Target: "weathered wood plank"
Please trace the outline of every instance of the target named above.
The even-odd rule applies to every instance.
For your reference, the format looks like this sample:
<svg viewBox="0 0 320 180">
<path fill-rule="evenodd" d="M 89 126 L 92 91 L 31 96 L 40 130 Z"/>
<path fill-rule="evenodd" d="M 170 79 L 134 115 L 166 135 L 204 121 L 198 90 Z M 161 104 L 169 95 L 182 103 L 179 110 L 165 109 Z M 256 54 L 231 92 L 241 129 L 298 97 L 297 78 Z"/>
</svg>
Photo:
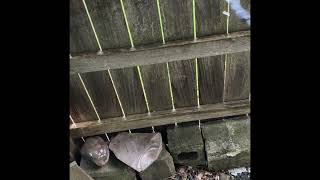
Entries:
<svg viewBox="0 0 320 180">
<path fill-rule="evenodd" d="M 193 39 L 193 26 L 192 5 L 192 0 L 160 0 L 161 13 L 163 18 L 163 26 L 164 30 L 165 38 L 168 41 L 186 39 Z"/>
<path fill-rule="evenodd" d="M 222 34 L 226 33 L 227 29 L 227 16 L 223 14 L 223 11 L 227 11 L 227 4 L 226 0 L 196 0 L 196 12 L 197 34 L 198 37 L 211 35 L 218 34 Z M 250 29 L 250 26 L 244 22 L 238 17 L 230 5 L 229 31 L 229 33 L 232 32 L 242 31 Z M 250 0 L 238 0 L 243 8 L 250 13 Z"/>
<path fill-rule="evenodd" d="M 127 30 L 124 18 L 121 7 L 120 0 L 86 0 L 87 6 L 95 26 L 96 31 L 99 38 L 102 49 L 116 48 L 125 47 L 131 47 Z"/>
<path fill-rule="evenodd" d="M 170 75 L 171 75 L 172 89 L 175 105 L 178 109 L 180 107 L 197 106 L 196 84 L 195 67 L 195 61 L 194 59 L 192 60 L 186 60 L 174 62 L 169 63 Z"/>
<path fill-rule="evenodd" d="M 73 57 L 70 61 L 70 73 L 72 74 L 80 72 L 86 72 L 106 70 L 107 66 L 111 69 L 136 66 L 139 65 L 145 65 L 162 63 L 183 60 L 197 58 L 220 55 L 228 53 L 242 52 L 250 50 L 250 31 L 245 31 L 233 33 L 228 37 L 225 35 L 219 35 L 201 38 L 196 41 L 190 41 L 172 42 L 165 45 L 153 47 L 137 48 L 138 49 L 133 51 L 127 50 L 118 50 L 108 51 L 103 55 L 89 54 Z"/>
<path fill-rule="evenodd" d="M 126 115 L 133 114 L 146 113 L 147 109 L 141 85 L 139 78 L 138 72 L 136 67 L 131 67 L 133 68 L 127 68 L 110 70 L 111 73 L 114 81 L 115 86 L 118 92 L 124 111 Z"/>
<path fill-rule="evenodd" d="M 89 99 L 78 76 L 79 75 L 70 75 L 70 85 L 69 83 L 70 89 L 70 95 L 69 100 L 70 98 L 70 113 L 72 117 L 75 122 L 80 122 L 94 120 L 98 120 L 98 119 L 91 104 Z"/>
<path fill-rule="evenodd" d="M 201 108 L 194 107 L 182 108 L 178 109 L 174 112 L 170 110 L 155 112 L 151 113 L 150 115 L 146 114 L 140 114 L 127 116 L 126 120 L 120 117 L 102 120 L 101 123 L 91 122 L 77 123 L 77 127 L 70 128 L 70 134 L 73 138 L 84 136 L 90 136 L 99 134 L 122 131 L 124 130 L 142 128 L 153 126 L 159 126 L 163 125 L 172 124 L 175 122 L 179 123 L 184 122 L 195 121 L 199 120 L 231 116 L 246 114 L 250 113 L 250 105 L 248 100 L 247 100 L 233 102 L 213 104 L 207 105 L 202 105 Z M 84 133 L 82 135 L 81 129 Z"/>
<path fill-rule="evenodd" d="M 100 72 L 95 72 L 85 73 L 81 74 L 83 80 L 86 85 L 88 91 L 98 113 L 101 119 L 102 118 L 106 118 L 122 116 L 122 114 L 120 106 L 118 101 L 111 81 L 107 71 L 98 71 Z"/>
<path fill-rule="evenodd" d="M 157 12 L 157 7 L 156 0 L 123 0 L 124 5 L 126 12 L 127 17 L 133 40 L 134 44 L 135 45 L 137 45 L 148 44 L 157 42 L 161 43 L 162 41 L 161 35 L 159 18 Z"/>
<path fill-rule="evenodd" d="M 85 9 L 81 0 L 70 0 L 70 50 L 71 54 L 75 53 L 84 52 L 97 52 L 99 49 L 92 29 L 87 15 Z"/>
<path fill-rule="evenodd" d="M 221 56 L 215 56 L 204 58 L 198 58 L 199 74 L 199 82 L 200 100 L 200 104 L 211 104 L 218 103 L 223 101 L 224 79 L 224 55 L 219 55 Z"/>
<path fill-rule="evenodd" d="M 241 53 L 229 54 L 228 53 L 227 58 L 225 88 L 225 101 L 232 101 L 237 100 L 246 99 L 249 97 L 250 89 L 250 51 L 249 51 Z"/>
<path fill-rule="evenodd" d="M 142 66 L 140 67 L 145 89 L 147 95 L 149 107 L 151 112 L 156 111 L 168 109 L 172 109 L 172 105 L 171 100 L 169 83 L 166 64 L 156 64 L 154 65 L 150 65 Z"/>
<path fill-rule="evenodd" d="M 222 13 L 227 10 L 227 4 L 225 0 L 196 0 L 196 17 L 197 37 L 206 36 L 216 34 L 222 34 L 226 33 L 227 25 L 226 20 L 226 16 Z"/>
</svg>

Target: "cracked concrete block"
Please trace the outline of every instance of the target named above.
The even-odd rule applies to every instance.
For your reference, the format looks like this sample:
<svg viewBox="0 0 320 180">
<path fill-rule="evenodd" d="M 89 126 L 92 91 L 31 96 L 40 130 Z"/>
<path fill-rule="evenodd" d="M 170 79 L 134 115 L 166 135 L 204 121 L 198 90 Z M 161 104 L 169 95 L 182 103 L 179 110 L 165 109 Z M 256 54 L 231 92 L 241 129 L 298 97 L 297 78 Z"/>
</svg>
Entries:
<svg viewBox="0 0 320 180">
<path fill-rule="evenodd" d="M 196 166 L 201 166 L 206 165 L 206 162 L 204 149 L 204 145 L 202 137 L 201 130 L 198 126 L 199 125 L 191 125 L 187 126 L 169 127 L 167 130 L 168 146 L 171 154 L 175 163 L 183 165 Z"/>
<path fill-rule="evenodd" d="M 134 170 L 125 164 L 123 163 L 114 156 L 114 154 L 110 154 L 109 160 L 108 160 L 107 164 L 101 167 L 100 167 L 89 161 L 83 158 L 81 160 L 80 167 L 88 173 L 93 179 L 98 180 L 116 180 L 114 179 L 121 180 L 136 180 L 136 174 Z"/>
<path fill-rule="evenodd" d="M 218 121 L 208 122 L 203 124 L 202 129 L 205 145 L 206 155 L 207 153 L 208 167 L 209 169 L 218 170 L 224 170 L 233 168 L 246 166 L 250 166 L 250 119 L 247 117 L 239 117 L 235 118 Z"/>
<path fill-rule="evenodd" d="M 70 175 L 69 179 L 72 180 L 93 180 L 84 170 L 77 165 L 75 161 L 72 161 L 74 162 L 70 163 Z"/>
<path fill-rule="evenodd" d="M 152 164 L 145 170 L 139 173 L 139 177 L 140 176 L 142 180 L 162 180 L 167 178 L 175 174 L 175 167 L 174 165 L 172 156 L 169 153 L 165 148 L 164 145 L 162 149 L 162 150 L 157 160 Z"/>
</svg>

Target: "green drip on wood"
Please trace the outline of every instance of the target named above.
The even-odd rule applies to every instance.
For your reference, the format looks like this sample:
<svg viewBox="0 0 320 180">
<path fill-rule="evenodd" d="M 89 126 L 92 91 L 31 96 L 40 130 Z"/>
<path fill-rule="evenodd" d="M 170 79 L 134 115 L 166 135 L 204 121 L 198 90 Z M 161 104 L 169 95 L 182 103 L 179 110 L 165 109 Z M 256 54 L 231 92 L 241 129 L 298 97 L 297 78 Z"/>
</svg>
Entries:
<svg viewBox="0 0 320 180">
<path fill-rule="evenodd" d="M 93 31 L 98 45 L 100 52 L 102 52 L 102 48 L 100 44 L 100 42 L 98 38 L 97 34 L 95 30 L 95 28 L 92 21 L 91 17 L 86 4 L 85 0 L 82 0 L 83 4 L 87 14 L 89 21 Z"/>
<path fill-rule="evenodd" d="M 155 1 L 157 2 L 158 16 L 159 16 L 160 26 L 161 31 L 162 39 L 163 44 L 165 44 L 164 32 L 163 29 L 162 18 L 160 8 L 160 1 L 159 3 L 160 0 Z"/>
<path fill-rule="evenodd" d="M 133 47 L 134 49 L 134 43 L 133 42 L 131 33 L 127 18 L 125 10 L 123 3 L 123 0 L 120 0 L 121 6 L 125 21 L 129 37 L 132 49 Z"/>
<path fill-rule="evenodd" d="M 141 73 L 140 68 L 141 67 L 137 66 L 137 70 L 138 70 L 139 77 L 141 84 L 143 92 L 145 99 L 146 104 L 148 112 L 149 113 L 150 113 L 149 104 L 148 103 L 147 96 L 145 90 L 143 81 Z"/>
<path fill-rule="evenodd" d="M 195 62 L 196 74 L 196 90 L 197 102 L 198 108 L 200 106 L 199 93 L 199 83 L 198 78 L 199 80 L 198 75 L 198 60 L 199 59 L 195 58 Z"/>
<path fill-rule="evenodd" d="M 193 28 L 194 40 L 198 39 L 197 38 L 196 25 L 196 19 L 195 4 L 195 0 L 192 1 L 193 8 L 192 6 L 193 10 Z"/>
</svg>

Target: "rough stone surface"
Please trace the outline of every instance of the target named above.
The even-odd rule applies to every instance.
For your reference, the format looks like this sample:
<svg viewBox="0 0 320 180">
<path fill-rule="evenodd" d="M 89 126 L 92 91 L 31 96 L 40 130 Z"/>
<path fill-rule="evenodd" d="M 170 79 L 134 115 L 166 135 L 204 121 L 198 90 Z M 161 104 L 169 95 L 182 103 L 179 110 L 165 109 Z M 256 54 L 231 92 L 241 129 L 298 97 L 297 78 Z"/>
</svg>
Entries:
<svg viewBox="0 0 320 180">
<path fill-rule="evenodd" d="M 175 174 L 176 173 L 175 168 L 172 157 L 169 153 L 165 148 L 164 145 L 162 149 L 162 150 L 157 160 L 145 170 L 139 173 L 139 177 L 140 176 L 142 180 L 162 180 L 167 178 Z"/>
<path fill-rule="evenodd" d="M 228 119 L 225 120 L 205 123 L 202 127 L 203 136 L 205 141 L 205 146 L 208 162 L 208 168 L 215 170 L 224 170 L 237 167 L 250 166 L 250 119 L 246 117 L 240 117 L 236 118 Z"/>
<path fill-rule="evenodd" d="M 169 128 L 167 130 L 168 146 L 171 154 L 175 163 L 183 165 L 196 166 L 201 166 L 206 165 L 206 162 L 204 149 L 204 145 L 201 133 L 201 129 L 199 129 L 198 125 L 191 125 L 187 126 L 181 126 Z"/>
<path fill-rule="evenodd" d="M 92 137 L 86 138 L 86 140 L 82 146 L 81 149 L 81 156 L 89 160 L 98 166 L 102 166 L 106 164 L 108 162 L 109 156 L 109 152 L 108 143 L 103 140 L 100 136 L 94 136 L 96 137 Z"/>
<path fill-rule="evenodd" d="M 223 173 L 220 173 L 219 176 L 219 180 L 231 180 L 231 176 Z"/>
<path fill-rule="evenodd" d="M 121 180 L 136 180 L 136 176 L 135 171 L 119 160 L 113 155 L 115 154 L 110 154 L 109 160 L 106 165 L 105 165 L 101 167 L 97 166 L 91 162 L 85 159 L 81 159 L 80 167 L 86 171 L 90 176 L 96 180 L 116 180 L 114 179 Z"/>
<path fill-rule="evenodd" d="M 75 161 L 72 161 L 74 162 L 70 163 L 70 175 L 69 179 L 72 180 L 93 180 L 84 170 L 77 165 Z"/>
<path fill-rule="evenodd" d="M 150 166 L 159 156 L 161 152 L 162 148 L 162 138 L 160 133 L 134 133 L 122 132 L 113 137 L 109 145 L 110 149 L 118 159 L 132 168 L 137 171 L 140 172 L 144 170 Z"/>
</svg>

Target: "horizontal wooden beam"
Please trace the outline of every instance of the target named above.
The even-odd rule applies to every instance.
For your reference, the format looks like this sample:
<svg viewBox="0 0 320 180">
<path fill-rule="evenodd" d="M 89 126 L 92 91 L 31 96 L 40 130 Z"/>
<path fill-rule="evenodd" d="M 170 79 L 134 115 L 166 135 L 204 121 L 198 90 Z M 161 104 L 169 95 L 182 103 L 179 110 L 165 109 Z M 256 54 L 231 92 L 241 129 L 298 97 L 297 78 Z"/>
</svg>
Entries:
<svg viewBox="0 0 320 180">
<path fill-rule="evenodd" d="M 130 129 L 146 128 L 147 127 L 164 125 L 184 122 L 195 121 L 205 119 L 224 117 L 237 115 L 241 115 L 250 113 L 250 104 L 248 100 L 243 100 L 241 101 L 236 101 L 232 102 L 215 104 L 201 105 L 200 108 L 194 107 L 180 108 L 175 111 L 170 110 L 155 112 L 150 113 L 152 114 L 139 114 L 127 116 L 126 118 L 120 117 L 112 118 L 103 120 L 102 119 L 100 123 L 96 121 L 91 121 L 79 123 L 70 126 L 70 133 L 71 137 L 76 138 L 95 135 L 99 134 L 115 132 L 124 131 Z"/>
<path fill-rule="evenodd" d="M 155 46 L 155 45 L 137 48 L 133 50 L 131 49 L 117 49 L 104 51 L 104 54 L 100 55 L 96 54 L 88 54 L 75 56 L 70 59 L 70 74 L 97 71 L 106 70 L 107 68 L 114 69 L 142 65 L 155 64 L 183 60 L 205 57 L 213 56 L 231 53 L 241 52 L 250 50 L 250 31 L 242 31 L 229 34 L 229 36 L 225 35 L 217 35 L 200 38 L 195 41 L 191 40 L 187 41 L 180 41 L 168 42 L 167 44 Z"/>
</svg>

